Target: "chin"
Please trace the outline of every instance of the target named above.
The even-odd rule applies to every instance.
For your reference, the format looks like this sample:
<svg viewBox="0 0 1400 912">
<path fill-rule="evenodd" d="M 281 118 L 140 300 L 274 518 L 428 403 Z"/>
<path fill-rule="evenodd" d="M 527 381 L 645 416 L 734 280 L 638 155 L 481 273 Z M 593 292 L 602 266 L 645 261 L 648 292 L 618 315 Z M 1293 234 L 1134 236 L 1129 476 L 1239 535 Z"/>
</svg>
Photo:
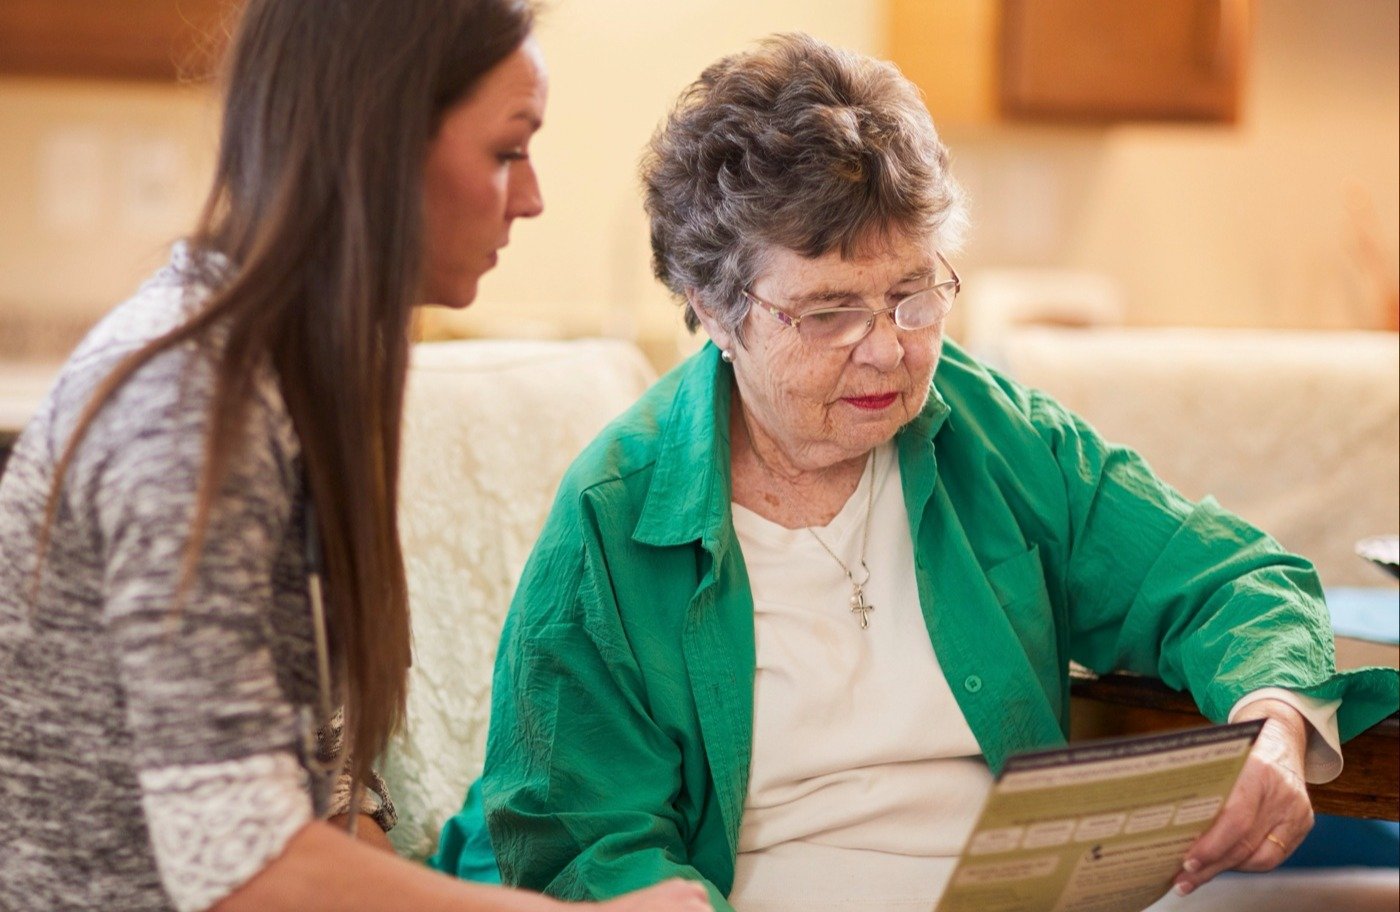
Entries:
<svg viewBox="0 0 1400 912">
<path fill-rule="evenodd" d="M 435 269 L 430 267 L 423 283 L 421 303 L 457 310 L 465 309 L 473 303 L 478 295 L 479 282 L 486 270 L 477 270 L 469 268 L 466 264 L 454 264 L 453 268 L 439 267 Z"/>
<path fill-rule="evenodd" d="M 455 288 L 447 290 L 433 298 L 430 298 L 430 302 L 455 310 L 462 310 L 470 306 L 476 300 L 478 289 L 477 282 L 474 278 L 469 284 L 465 283 Z"/>
<path fill-rule="evenodd" d="M 447 306 L 455 310 L 462 310 L 467 308 L 472 305 L 476 298 L 476 290 L 474 286 L 470 291 L 456 296 Z"/>
</svg>

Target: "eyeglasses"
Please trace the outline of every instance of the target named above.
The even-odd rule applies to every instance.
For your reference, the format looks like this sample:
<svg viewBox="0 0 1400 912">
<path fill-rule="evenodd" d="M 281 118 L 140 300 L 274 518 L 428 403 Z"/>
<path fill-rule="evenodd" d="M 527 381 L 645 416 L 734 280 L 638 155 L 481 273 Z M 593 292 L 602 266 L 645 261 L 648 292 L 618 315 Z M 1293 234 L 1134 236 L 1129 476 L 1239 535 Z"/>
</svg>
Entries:
<svg viewBox="0 0 1400 912">
<path fill-rule="evenodd" d="M 862 306 L 847 306 L 818 309 L 794 316 L 759 298 L 746 289 L 742 292 L 748 300 L 770 314 L 782 323 L 797 330 L 803 341 L 817 347 L 842 348 L 856 344 L 872 331 L 877 317 L 890 312 L 897 328 L 908 331 L 925 329 L 941 322 L 947 317 L 960 290 L 960 280 L 956 272 L 941 254 L 936 254 L 938 267 L 934 284 L 904 297 L 890 307 L 875 309 Z"/>
</svg>

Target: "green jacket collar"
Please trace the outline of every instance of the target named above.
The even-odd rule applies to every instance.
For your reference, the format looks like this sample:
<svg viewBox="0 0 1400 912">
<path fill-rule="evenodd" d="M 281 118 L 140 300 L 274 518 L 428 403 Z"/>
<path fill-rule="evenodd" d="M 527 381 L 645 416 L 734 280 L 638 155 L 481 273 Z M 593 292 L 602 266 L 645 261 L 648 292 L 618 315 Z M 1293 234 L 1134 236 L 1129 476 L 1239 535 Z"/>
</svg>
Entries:
<svg viewBox="0 0 1400 912">
<path fill-rule="evenodd" d="M 718 348 L 708 342 L 703 349 L 678 369 L 679 382 L 661 433 L 651 483 L 632 538 L 639 543 L 662 547 L 679 545 L 700 540 L 708 551 L 715 551 L 727 521 L 731 496 L 728 419 L 733 379 L 732 368 L 720 359 Z"/>
</svg>

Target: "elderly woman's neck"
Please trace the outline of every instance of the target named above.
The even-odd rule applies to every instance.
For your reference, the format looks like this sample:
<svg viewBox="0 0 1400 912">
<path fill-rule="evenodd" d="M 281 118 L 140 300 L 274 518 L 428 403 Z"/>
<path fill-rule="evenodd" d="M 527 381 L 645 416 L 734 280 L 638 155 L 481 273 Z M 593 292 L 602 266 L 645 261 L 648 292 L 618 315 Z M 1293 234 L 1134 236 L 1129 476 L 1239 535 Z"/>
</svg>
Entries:
<svg viewBox="0 0 1400 912">
<path fill-rule="evenodd" d="M 732 501 L 787 529 L 826 525 L 836 516 L 859 485 L 870 453 L 823 463 L 820 454 L 790 449 L 745 411 L 736 397 L 730 420 Z"/>
</svg>

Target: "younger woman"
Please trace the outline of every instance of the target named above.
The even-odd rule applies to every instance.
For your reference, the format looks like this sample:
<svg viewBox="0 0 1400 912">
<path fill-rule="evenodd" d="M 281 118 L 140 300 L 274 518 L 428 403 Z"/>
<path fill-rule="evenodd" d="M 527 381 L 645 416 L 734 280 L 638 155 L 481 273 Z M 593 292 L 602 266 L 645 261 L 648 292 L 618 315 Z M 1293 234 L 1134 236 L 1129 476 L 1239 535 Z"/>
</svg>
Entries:
<svg viewBox="0 0 1400 912">
<path fill-rule="evenodd" d="M 249 0 L 231 47 L 221 151 L 205 214 L 165 267 L 85 339 L 12 454 L 0 495 L 0 909 L 553 909 L 553 899 L 456 883 L 352 839 L 324 819 L 340 814 L 378 843 L 394 814 L 370 765 L 401 718 L 410 656 L 406 588 L 396 526 L 400 428 L 411 305 L 428 301 L 464 308 L 519 217 L 537 216 L 543 204 L 527 148 L 543 117 L 547 84 L 524 0 Z M 610 904 L 612 910 L 709 910 L 699 887 L 673 882 Z"/>
</svg>

